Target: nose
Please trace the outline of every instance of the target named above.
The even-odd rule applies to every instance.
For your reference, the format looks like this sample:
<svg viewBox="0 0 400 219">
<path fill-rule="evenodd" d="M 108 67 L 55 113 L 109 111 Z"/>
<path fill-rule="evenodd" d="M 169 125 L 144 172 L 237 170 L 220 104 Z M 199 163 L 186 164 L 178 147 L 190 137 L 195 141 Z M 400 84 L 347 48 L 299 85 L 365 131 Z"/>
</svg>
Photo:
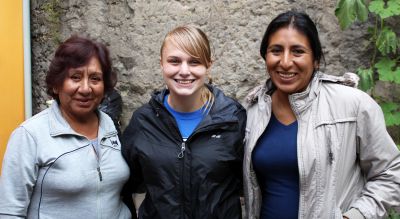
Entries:
<svg viewBox="0 0 400 219">
<path fill-rule="evenodd" d="M 180 72 L 179 72 L 181 76 L 186 76 L 190 75 L 190 68 L 187 62 L 182 62 L 180 70 Z"/>
<path fill-rule="evenodd" d="M 89 80 L 90 79 L 86 78 L 82 80 L 81 81 L 80 85 L 78 91 L 78 92 L 85 96 L 90 94 L 91 90 L 90 83 L 89 84 Z"/>
<path fill-rule="evenodd" d="M 280 65 L 283 69 L 287 70 L 291 67 L 293 63 L 293 59 L 291 58 L 293 58 L 290 53 L 289 51 L 284 51 L 282 54 L 281 60 L 280 61 Z"/>
</svg>

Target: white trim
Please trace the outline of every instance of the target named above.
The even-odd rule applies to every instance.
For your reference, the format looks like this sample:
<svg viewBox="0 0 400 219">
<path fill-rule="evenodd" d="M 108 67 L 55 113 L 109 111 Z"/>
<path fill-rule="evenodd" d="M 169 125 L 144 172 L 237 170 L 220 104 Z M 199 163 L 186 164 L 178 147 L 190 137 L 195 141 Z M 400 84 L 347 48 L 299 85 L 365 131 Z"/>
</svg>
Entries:
<svg viewBox="0 0 400 219">
<path fill-rule="evenodd" d="M 24 95 L 25 119 L 27 119 L 32 116 L 32 93 L 31 70 L 31 50 L 30 17 L 30 1 L 28 0 L 23 0 L 23 38 L 24 60 Z"/>
</svg>

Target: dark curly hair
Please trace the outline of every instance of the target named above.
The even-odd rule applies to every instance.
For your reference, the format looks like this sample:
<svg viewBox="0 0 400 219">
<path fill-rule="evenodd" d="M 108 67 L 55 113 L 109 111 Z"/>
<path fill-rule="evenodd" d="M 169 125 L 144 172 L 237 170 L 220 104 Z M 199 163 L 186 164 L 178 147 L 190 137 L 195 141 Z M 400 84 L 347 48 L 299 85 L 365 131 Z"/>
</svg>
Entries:
<svg viewBox="0 0 400 219">
<path fill-rule="evenodd" d="M 116 73 L 112 71 L 112 64 L 107 47 L 103 44 L 87 38 L 75 35 L 74 35 L 59 45 L 52 60 L 51 61 L 48 72 L 46 76 L 47 93 L 59 102 L 58 95 L 54 93 L 54 89 L 62 86 L 68 72 L 71 68 L 77 68 L 88 64 L 91 58 L 96 57 L 99 61 L 103 73 L 104 83 L 104 89 L 105 93 L 112 90 L 116 84 L 117 78 Z"/>
</svg>

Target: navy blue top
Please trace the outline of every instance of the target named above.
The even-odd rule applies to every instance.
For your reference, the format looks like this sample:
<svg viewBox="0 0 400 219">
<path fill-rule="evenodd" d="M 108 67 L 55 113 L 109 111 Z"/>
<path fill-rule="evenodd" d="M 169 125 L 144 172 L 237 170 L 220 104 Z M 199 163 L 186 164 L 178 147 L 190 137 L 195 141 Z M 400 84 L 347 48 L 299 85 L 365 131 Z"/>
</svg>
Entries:
<svg viewBox="0 0 400 219">
<path fill-rule="evenodd" d="M 168 95 L 166 95 L 164 99 L 164 104 L 168 111 L 172 114 L 176 121 L 181 134 L 184 141 L 186 141 L 188 137 L 192 134 L 194 130 L 202 120 L 204 115 L 203 111 L 203 107 L 193 112 L 179 112 L 174 110 L 168 103 L 167 98 L 168 100 Z"/>
<path fill-rule="evenodd" d="M 274 218 L 285 219 L 294 219 L 298 218 L 299 199 L 299 179 L 297 157 L 297 135 L 298 125 L 296 121 L 287 126 L 279 122 L 272 113 L 271 119 L 266 129 L 259 139 L 252 153 L 252 163 L 260 185 L 262 193 L 261 219 L 270 219 Z"/>
</svg>

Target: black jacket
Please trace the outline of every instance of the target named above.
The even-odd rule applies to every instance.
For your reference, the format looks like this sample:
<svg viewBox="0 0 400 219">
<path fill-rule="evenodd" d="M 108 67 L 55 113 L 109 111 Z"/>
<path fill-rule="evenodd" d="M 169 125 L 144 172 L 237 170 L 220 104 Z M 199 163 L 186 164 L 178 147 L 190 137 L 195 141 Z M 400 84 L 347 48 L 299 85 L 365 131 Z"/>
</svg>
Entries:
<svg viewBox="0 0 400 219">
<path fill-rule="evenodd" d="M 130 192 L 134 192 L 143 182 L 146 189 L 146 197 L 139 211 L 139 218 L 154 219 L 162 218 L 193 219 L 241 218 L 241 207 L 239 198 L 242 187 L 243 142 L 245 133 L 246 113 L 244 108 L 237 102 L 223 94 L 219 89 L 209 86 L 215 97 L 214 104 L 208 113 L 184 144 L 174 118 L 163 105 L 163 100 L 168 90 L 160 92 L 155 92 L 149 102 L 134 112 L 131 120 L 122 137 L 123 145 L 122 153 L 131 169 Z"/>
</svg>

